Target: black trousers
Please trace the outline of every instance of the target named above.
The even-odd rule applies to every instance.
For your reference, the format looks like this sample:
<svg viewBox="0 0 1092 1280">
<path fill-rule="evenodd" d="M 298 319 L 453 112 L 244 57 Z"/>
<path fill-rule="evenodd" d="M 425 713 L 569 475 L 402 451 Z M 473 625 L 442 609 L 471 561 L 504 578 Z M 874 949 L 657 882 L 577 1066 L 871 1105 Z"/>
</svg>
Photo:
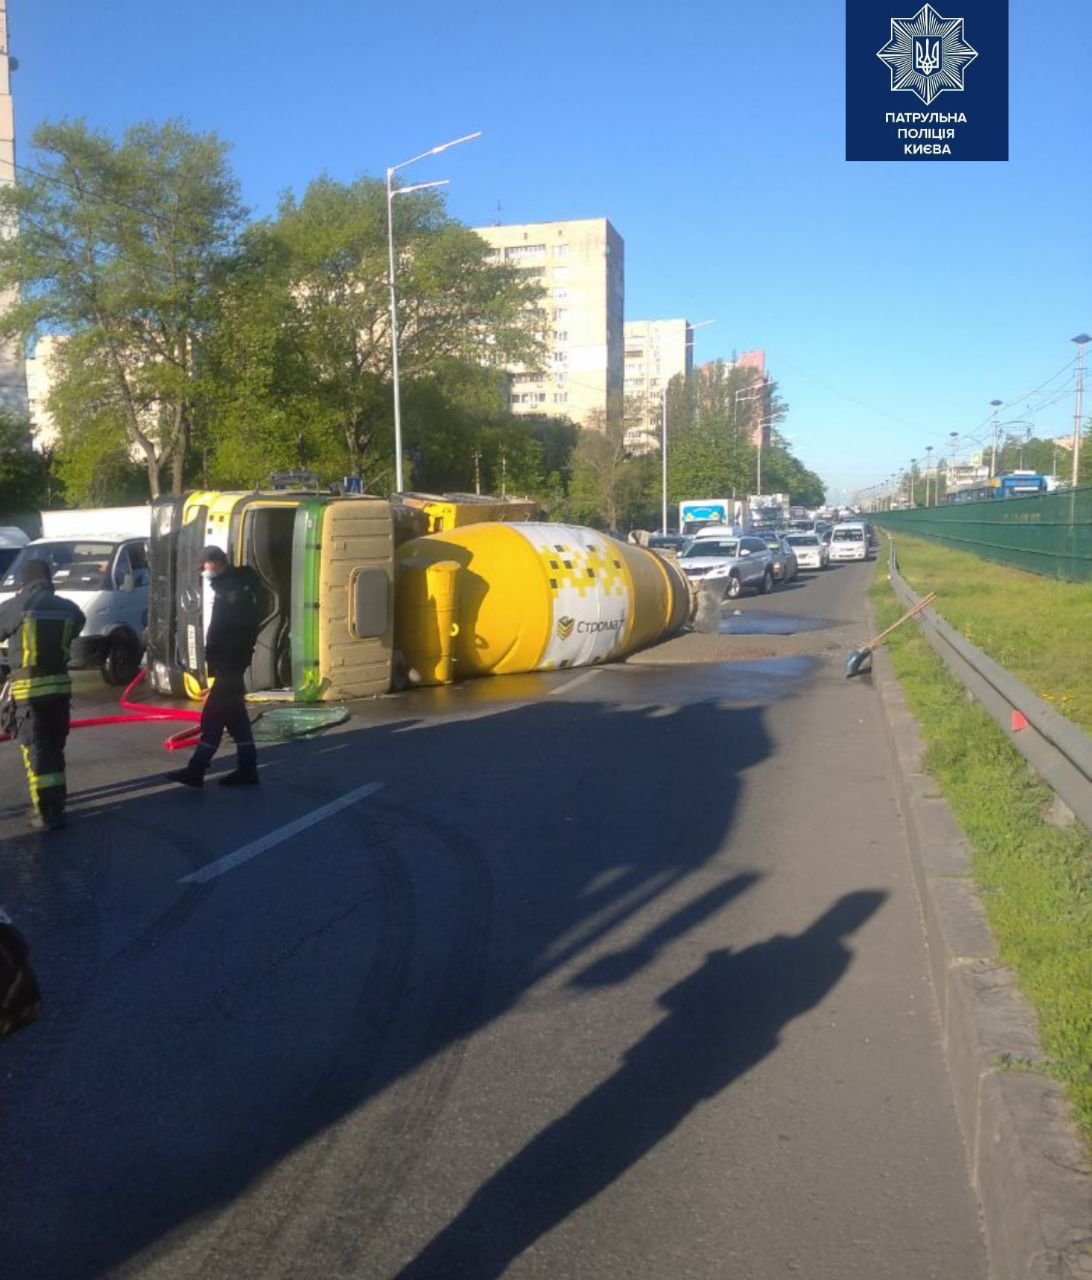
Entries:
<svg viewBox="0 0 1092 1280">
<path fill-rule="evenodd" d="M 65 761 L 64 750 L 69 730 L 71 698 L 67 693 L 31 699 L 19 705 L 20 726 L 18 739 L 27 776 L 31 803 L 44 816 L 63 815 L 66 795 Z"/>
<path fill-rule="evenodd" d="M 203 770 L 207 769 L 221 742 L 226 729 L 236 744 L 240 768 L 252 768 L 256 762 L 256 751 L 251 724 L 245 700 L 245 685 L 242 675 L 221 675 L 216 677 L 202 710 L 199 744 L 190 762 L 190 768 Z"/>
</svg>

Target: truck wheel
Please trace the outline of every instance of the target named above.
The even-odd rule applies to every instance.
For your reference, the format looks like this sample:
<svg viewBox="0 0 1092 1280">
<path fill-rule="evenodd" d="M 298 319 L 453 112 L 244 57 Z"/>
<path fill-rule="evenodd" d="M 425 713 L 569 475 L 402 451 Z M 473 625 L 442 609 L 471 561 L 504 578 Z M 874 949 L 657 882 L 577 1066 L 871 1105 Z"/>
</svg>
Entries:
<svg viewBox="0 0 1092 1280">
<path fill-rule="evenodd" d="M 725 598 L 730 599 L 737 599 L 742 593 L 742 580 L 738 575 L 733 573 L 729 577 L 725 589 Z"/>
<path fill-rule="evenodd" d="M 768 594 L 772 591 L 774 583 L 772 572 L 768 567 L 763 576 L 760 590 L 762 594 Z"/>
<path fill-rule="evenodd" d="M 115 686 L 126 685 L 136 676 L 140 663 L 140 651 L 135 641 L 130 636 L 118 635 L 110 638 L 102 666 L 103 680 L 109 685 Z"/>
</svg>

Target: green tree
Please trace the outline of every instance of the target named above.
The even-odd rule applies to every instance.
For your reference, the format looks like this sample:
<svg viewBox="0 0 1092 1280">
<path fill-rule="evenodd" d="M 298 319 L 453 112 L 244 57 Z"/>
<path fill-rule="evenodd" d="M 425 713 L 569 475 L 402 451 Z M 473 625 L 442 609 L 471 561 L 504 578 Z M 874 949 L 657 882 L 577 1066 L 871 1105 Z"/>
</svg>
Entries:
<svg viewBox="0 0 1092 1280">
<path fill-rule="evenodd" d="M 47 505 L 49 489 L 49 458 L 32 447 L 28 420 L 5 410 L 0 410 L 0 516 L 11 518 L 35 513 Z"/>
<path fill-rule="evenodd" d="M 211 321 L 218 274 L 243 219 L 235 181 L 227 167 L 225 145 L 213 135 L 196 135 L 177 123 L 133 125 L 118 143 L 81 122 L 42 125 L 34 134 L 35 161 L 18 186 L 0 188 L 0 217 L 18 225 L 18 235 L 0 240 L 0 288 L 21 289 L 20 298 L 0 319 L 4 336 L 28 338 L 52 329 L 78 344 L 66 367 L 73 376 L 95 380 L 100 389 L 97 420 L 112 416 L 145 466 L 149 493 L 156 497 L 166 485 L 177 492 L 183 485 L 200 384 L 200 337 Z M 78 428 L 74 416 L 69 423 L 69 444 Z"/>
<path fill-rule="evenodd" d="M 780 422 L 788 409 L 776 396 L 776 384 L 763 380 L 756 370 L 734 366 L 724 361 L 715 361 L 692 374 L 685 388 L 679 385 L 682 379 L 674 379 L 668 394 L 669 441 L 668 448 L 669 496 L 673 503 L 692 497 L 743 497 L 753 491 L 756 480 L 756 450 L 753 440 L 760 423 Z"/>
<path fill-rule="evenodd" d="M 571 519 L 598 527 L 617 531 L 625 498 L 625 474 L 626 452 L 624 442 L 625 429 L 623 421 L 610 422 L 602 411 L 592 411 L 578 438 L 572 459 L 572 478 L 569 496 L 568 513 Z"/>
<path fill-rule="evenodd" d="M 285 456 L 371 477 L 390 474 L 393 441 L 386 184 L 368 177 L 346 185 L 324 177 L 311 183 L 301 199 L 285 196 L 276 218 L 252 226 L 222 300 L 221 315 L 208 349 L 219 392 L 207 409 L 215 471 L 239 471 L 245 459 Z M 541 292 L 514 268 L 494 261 L 482 237 L 448 217 L 436 194 L 416 192 L 395 199 L 400 372 L 405 454 L 438 474 L 451 471 L 456 456 L 473 466 L 464 428 L 477 412 L 488 420 L 497 414 L 497 379 L 476 378 L 473 371 L 522 363 L 535 368 L 542 350 L 536 304 Z"/>
</svg>

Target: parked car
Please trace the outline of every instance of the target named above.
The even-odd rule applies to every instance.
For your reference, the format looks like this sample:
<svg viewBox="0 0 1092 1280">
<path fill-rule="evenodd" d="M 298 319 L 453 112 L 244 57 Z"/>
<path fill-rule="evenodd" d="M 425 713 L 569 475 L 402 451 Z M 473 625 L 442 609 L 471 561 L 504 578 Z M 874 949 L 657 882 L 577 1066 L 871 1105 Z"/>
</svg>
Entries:
<svg viewBox="0 0 1092 1280">
<path fill-rule="evenodd" d="M 773 555 L 763 539 L 753 535 L 730 536 L 719 530 L 700 530 L 680 556 L 679 564 L 688 577 L 704 586 L 723 585 L 726 598 L 737 598 L 748 586 L 767 594 L 774 586 Z"/>
<path fill-rule="evenodd" d="M 835 525 L 832 531 L 829 555 L 831 562 L 843 561 L 868 560 L 872 552 L 865 526 L 862 522 L 845 522 Z"/>
<path fill-rule="evenodd" d="M 27 543 L 0 580 L 0 602 L 14 594 L 22 586 L 22 566 L 29 559 L 41 560 L 49 566 L 56 593 L 76 603 L 87 617 L 84 630 L 72 643 L 70 666 L 75 669 L 98 667 L 108 685 L 126 684 L 136 675 L 145 648 L 149 593 L 148 538 L 106 534 L 92 534 L 86 537 L 46 538 Z M 0 669 L 9 667 L 7 641 L 0 644 Z"/>
<path fill-rule="evenodd" d="M 829 563 L 827 546 L 818 534 L 802 532 L 788 532 L 785 540 L 792 548 L 795 554 L 799 570 L 825 570 Z"/>
<path fill-rule="evenodd" d="M 798 562 L 793 548 L 782 535 L 766 533 L 762 536 L 772 555 L 772 565 L 775 582 L 789 582 L 798 576 Z"/>
<path fill-rule="evenodd" d="M 685 548 L 690 538 L 682 534 L 666 533 L 653 533 L 648 536 L 647 547 L 654 550 L 678 554 Z"/>
</svg>

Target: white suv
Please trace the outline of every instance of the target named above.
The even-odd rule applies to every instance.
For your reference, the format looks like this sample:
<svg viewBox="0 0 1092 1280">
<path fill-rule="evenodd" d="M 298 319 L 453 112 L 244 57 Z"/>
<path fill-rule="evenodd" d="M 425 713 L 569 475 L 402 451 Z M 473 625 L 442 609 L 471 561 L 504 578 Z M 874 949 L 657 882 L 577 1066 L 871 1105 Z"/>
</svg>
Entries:
<svg viewBox="0 0 1092 1280">
<path fill-rule="evenodd" d="M 831 562 L 841 561 L 868 560 L 870 553 L 868 534 L 864 524 L 859 522 L 845 522 L 834 525 L 829 546 L 829 558 Z"/>
<path fill-rule="evenodd" d="M 679 565 L 690 579 L 702 586 L 723 586 L 726 598 L 737 598 L 745 587 L 752 587 L 765 594 L 771 591 L 774 585 L 773 556 L 764 539 L 750 535 L 734 536 L 724 531 L 710 528 L 699 532 L 679 558 Z"/>
</svg>

